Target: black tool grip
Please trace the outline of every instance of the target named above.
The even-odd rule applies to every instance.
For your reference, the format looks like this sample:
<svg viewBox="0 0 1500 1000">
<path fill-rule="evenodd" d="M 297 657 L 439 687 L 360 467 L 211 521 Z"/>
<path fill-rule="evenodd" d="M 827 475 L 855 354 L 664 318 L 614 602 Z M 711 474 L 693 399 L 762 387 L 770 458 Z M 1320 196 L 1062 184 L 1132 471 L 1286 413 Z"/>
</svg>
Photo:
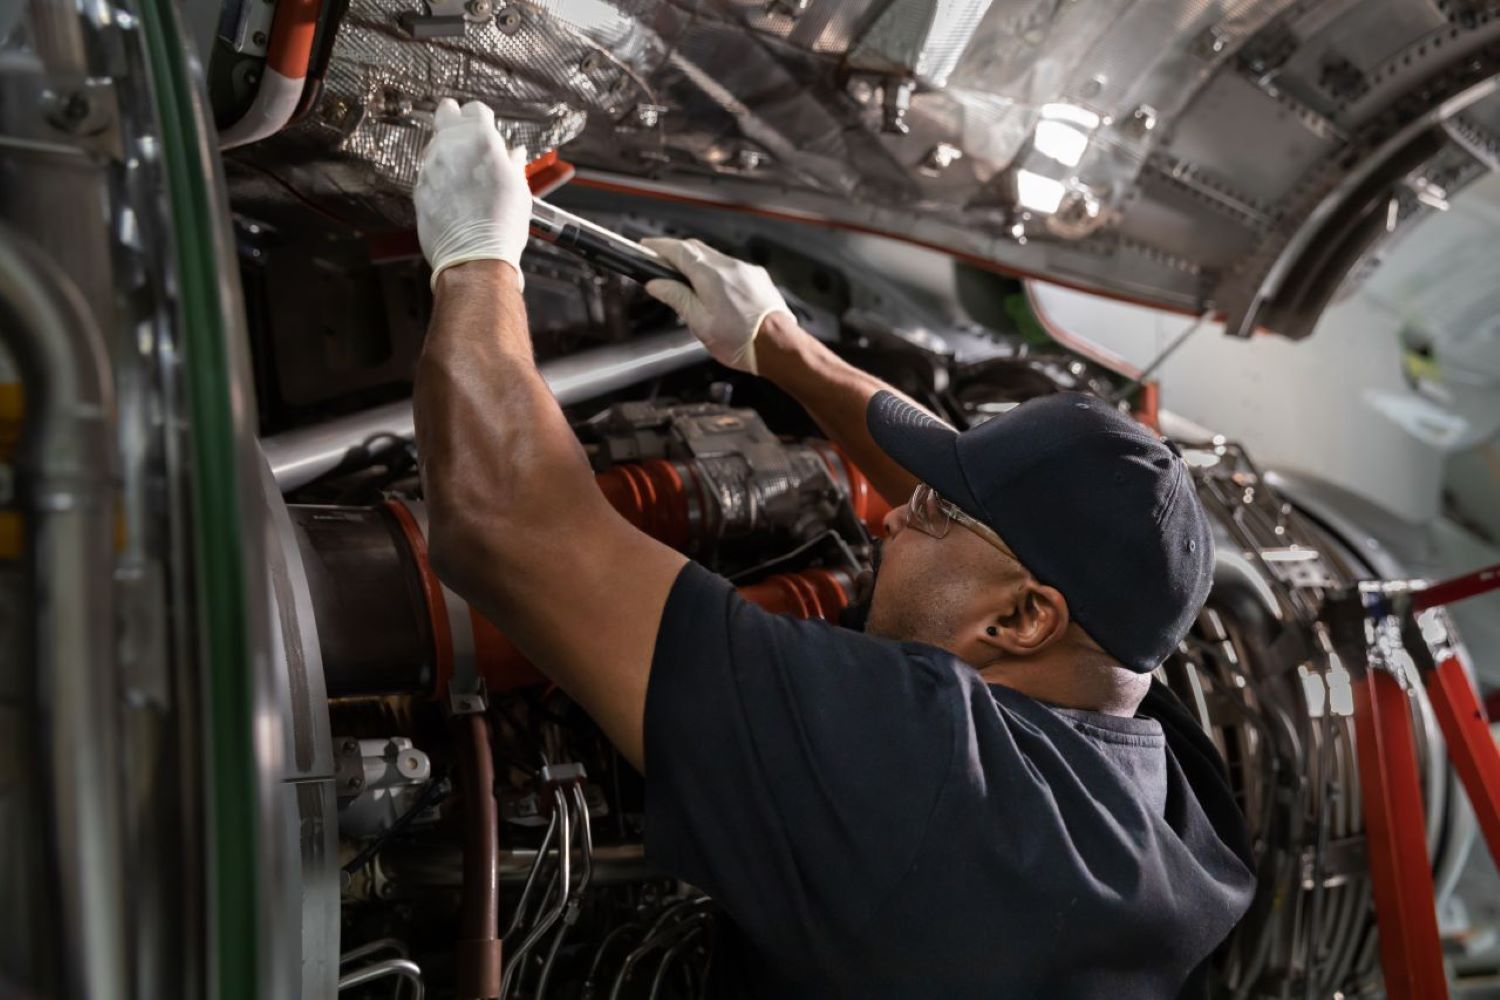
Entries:
<svg viewBox="0 0 1500 1000">
<path fill-rule="evenodd" d="M 655 279 L 665 279 L 688 283 L 683 275 L 637 244 L 622 238 L 606 239 L 586 230 L 573 226 L 565 226 L 550 239 L 555 245 L 577 253 L 591 262 L 642 283 Z"/>
</svg>

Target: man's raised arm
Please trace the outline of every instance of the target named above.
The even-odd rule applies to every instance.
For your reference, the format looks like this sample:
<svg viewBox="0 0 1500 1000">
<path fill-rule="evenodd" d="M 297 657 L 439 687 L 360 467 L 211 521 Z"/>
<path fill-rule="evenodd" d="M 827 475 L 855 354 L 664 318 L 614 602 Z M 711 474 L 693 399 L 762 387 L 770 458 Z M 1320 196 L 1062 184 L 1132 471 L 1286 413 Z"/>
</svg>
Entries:
<svg viewBox="0 0 1500 1000">
<path fill-rule="evenodd" d="M 429 510 L 429 555 L 442 578 L 501 628 L 536 665 L 590 713 L 614 744 L 638 768 L 643 767 L 642 726 L 646 689 L 661 611 L 685 558 L 634 529 L 617 514 L 599 492 L 585 455 L 533 360 L 521 291 L 519 262 L 529 229 L 530 195 L 523 172 L 524 152 L 506 150 L 488 107 L 474 102 L 461 110 L 450 100 L 441 103 L 415 195 L 421 244 L 434 270 L 435 309 L 416 375 L 413 404 L 423 483 Z"/>
</svg>

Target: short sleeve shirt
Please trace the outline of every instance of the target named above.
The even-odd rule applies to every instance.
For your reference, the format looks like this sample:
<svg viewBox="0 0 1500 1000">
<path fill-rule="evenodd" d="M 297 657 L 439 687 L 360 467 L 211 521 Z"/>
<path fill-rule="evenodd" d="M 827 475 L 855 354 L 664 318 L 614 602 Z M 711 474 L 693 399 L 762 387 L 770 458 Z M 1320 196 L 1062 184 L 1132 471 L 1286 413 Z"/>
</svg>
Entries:
<svg viewBox="0 0 1500 1000">
<path fill-rule="evenodd" d="M 647 852 L 655 866 L 710 893 L 729 918 L 715 963 L 715 993 L 720 996 L 906 998 L 998 997 L 1159 998 L 1203 993 L 1208 959 L 1248 907 L 1254 890 L 1244 827 L 1214 748 L 1165 689 L 1156 684 L 1136 720 L 1054 709 L 1011 689 L 985 684 L 974 670 L 936 647 L 885 640 L 823 623 L 772 615 L 743 600 L 727 581 L 690 562 L 675 581 L 660 624 L 646 706 Z"/>
</svg>

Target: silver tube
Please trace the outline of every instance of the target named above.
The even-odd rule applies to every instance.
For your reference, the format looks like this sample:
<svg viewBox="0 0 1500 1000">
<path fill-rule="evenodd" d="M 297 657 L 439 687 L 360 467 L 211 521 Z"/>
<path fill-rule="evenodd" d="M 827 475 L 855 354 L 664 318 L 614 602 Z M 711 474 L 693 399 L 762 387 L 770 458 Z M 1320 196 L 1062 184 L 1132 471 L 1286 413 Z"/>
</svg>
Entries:
<svg viewBox="0 0 1500 1000">
<path fill-rule="evenodd" d="M 421 890 L 454 888 L 462 884 L 461 853 L 456 846 L 432 844 L 410 846 L 393 844 L 384 849 L 372 864 L 389 898 L 405 898 Z M 616 884 L 663 879 L 665 875 L 647 863 L 642 844 L 597 846 L 592 853 L 591 884 Z M 500 853 L 500 878 L 503 885 L 514 887 L 524 882 L 537 859 L 537 850 L 519 849 Z M 554 847 L 545 852 L 546 861 L 557 861 L 557 851 Z"/>
<path fill-rule="evenodd" d="M 559 821 L 559 843 L 556 879 L 559 887 L 557 904 L 553 909 L 540 915 L 536 924 L 523 940 L 510 954 L 503 974 L 500 997 L 504 1000 L 510 996 L 510 989 L 518 969 L 523 969 L 525 958 L 564 914 L 572 891 L 571 876 L 571 857 L 574 847 L 574 826 L 566 797 L 561 789 L 554 789 L 554 809 Z"/>
<path fill-rule="evenodd" d="M 399 939 L 392 937 L 388 937 L 375 940 L 354 948 L 340 955 L 339 960 L 340 966 L 352 964 L 370 957 L 383 951 L 392 951 L 397 957 L 404 958 L 408 957 L 408 951 L 405 944 Z"/>
<path fill-rule="evenodd" d="M 339 993 L 379 979 L 395 976 L 403 978 L 412 984 L 412 1000 L 424 1000 L 424 986 L 420 967 L 409 959 L 397 958 L 374 963 L 340 977 L 337 984 Z"/>
<path fill-rule="evenodd" d="M 573 405 L 688 366 L 706 358 L 707 351 L 688 330 L 678 329 L 581 352 L 542 363 L 538 369 L 562 406 Z M 285 493 L 360 458 L 371 443 L 391 437 L 410 439 L 414 432 L 411 400 L 403 400 L 319 424 L 271 436 L 262 443 L 278 485 Z"/>
<path fill-rule="evenodd" d="M 14 356 L 28 397 L 24 436 L 17 454 L 16 486 L 26 521 L 25 553 L 35 592 L 34 683 L 45 735 L 44 770 L 58 870 L 54 874 L 60 922 L 69 930 L 64 940 L 65 995 L 90 1000 L 125 996 L 132 986 L 127 964 L 119 758 L 114 624 L 112 607 L 114 438 L 114 398 L 105 344 L 80 293 L 56 265 L 11 229 L 0 224 L 0 343 Z"/>
</svg>

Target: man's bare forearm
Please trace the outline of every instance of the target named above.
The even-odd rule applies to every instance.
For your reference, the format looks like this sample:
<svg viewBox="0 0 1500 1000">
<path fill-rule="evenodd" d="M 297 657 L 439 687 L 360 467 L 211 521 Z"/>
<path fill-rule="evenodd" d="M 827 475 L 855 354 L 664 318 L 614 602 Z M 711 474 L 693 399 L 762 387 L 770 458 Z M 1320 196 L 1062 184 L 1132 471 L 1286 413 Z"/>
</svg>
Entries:
<svg viewBox="0 0 1500 1000">
<path fill-rule="evenodd" d="M 917 483 L 914 477 L 887 456 L 869 435 L 865 414 L 870 399 L 882 390 L 901 394 L 884 381 L 845 362 L 799 326 L 788 313 L 776 313 L 765 320 L 756 338 L 755 349 L 759 372 L 802 404 L 828 437 L 842 447 L 891 505 L 905 504 Z"/>
<path fill-rule="evenodd" d="M 599 499 L 584 454 L 534 363 L 523 301 L 511 265 L 496 261 L 478 261 L 450 267 L 439 277 L 434 313 L 417 371 L 414 398 L 416 435 L 429 511 L 432 558 L 460 590 L 482 590 L 492 600 L 503 595 L 504 574 L 495 572 L 514 560 L 523 539 L 539 542 L 538 533 L 567 515 L 569 507 Z"/>
</svg>

